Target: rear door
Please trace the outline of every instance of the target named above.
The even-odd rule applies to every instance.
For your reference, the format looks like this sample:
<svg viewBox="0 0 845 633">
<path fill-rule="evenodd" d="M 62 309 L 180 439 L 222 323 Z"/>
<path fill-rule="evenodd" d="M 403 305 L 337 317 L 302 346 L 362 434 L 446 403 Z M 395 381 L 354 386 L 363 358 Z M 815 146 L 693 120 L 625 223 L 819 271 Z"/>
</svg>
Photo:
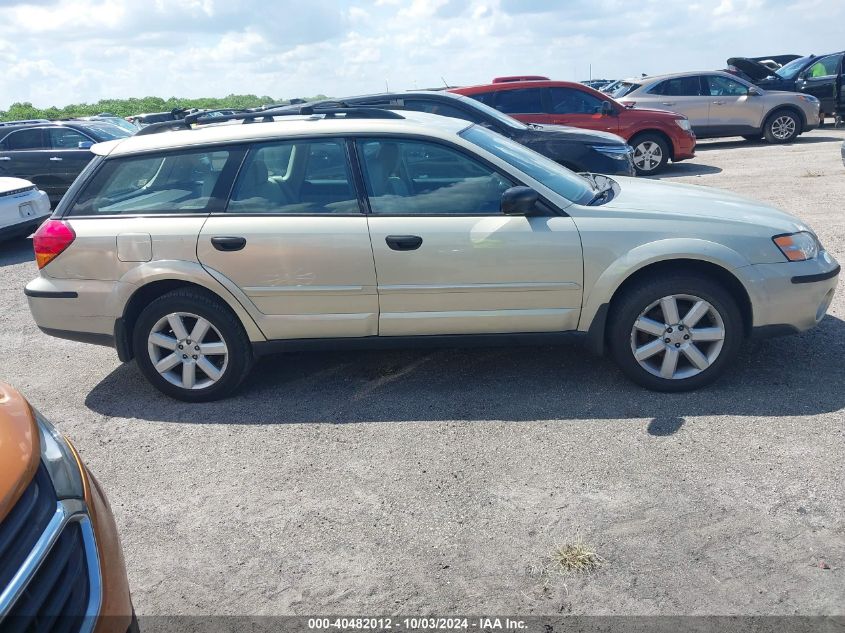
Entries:
<svg viewBox="0 0 845 633">
<path fill-rule="evenodd" d="M 710 98 L 706 91 L 702 78 L 698 74 L 667 79 L 649 88 L 645 91 L 626 96 L 625 101 L 634 100 L 637 107 L 653 108 L 681 113 L 688 118 L 693 129 L 698 134 L 705 133 L 709 125 Z"/>
<path fill-rule="evenodd" d="M 579 234 L 571 218 L 552 214 L 534 217 L 506 216 L 500 212 L 501 193 L 516 183 L 459 148 L 430 141 L 395 138 L 364 138 L 356 140 L 371 212 L 368 219 L 377 273 L 380 310 L 378 334 L 385 336 L 567 331 L 576 328 L 580 312 L 583 269 Z"/>
<path fill-rule="evenodd" d="M 837 81 L 842 71 L 843 53 L 837 53 L 820 58 L 800 74 L 796 86 L 798 90 L 814 96 L 820 100 L 822 112 L 831 114 L 836 110 Z"/>
<path fill-rule="evenodd" d="M 49 151 L 45 129 L 38 127 L 32 127 L 13 131 L 4 137 L 0 145 L 0 171 L 3 175 L 21 178 L 29 180 L 48 193 L 52 201 L 57 202 L 63 192 L 61 186 L 61 178 L 56 175 L 57 170 L 56 163 L 49 160 Z"/>
<path fill-rule="evenodd" d="M 547 111 L 545 88 L 525 88 L 498 90 L 491 93 L 492 105 L 498 110 L 524 122 L 544 123 L 549 124 L 553 123 L 551 115 Z M 489 104 L 487 100 L 481 101 Z"/>
<path fill-rule="evenodd" d="M 237 286 L 260 314 L 256 321 L 269 339 L 357 337 L 377 334 L 378 305 L 375 270 L 366 217 L 361 211 L 349 161 L 346 141 L 338 138 L 305 138 L 256 144 L 249 149 L 234 186 L 226 212 L 211 214 L 201 231 L 197 247 L 198 259 L 211 274 Z"/>
<path fill-rule="evenodd" d="M 709 126 L 711 132 L 725 135 L 753 133 L 761 128 L 764 111 L 763 100 L 758 96 L 751 96 L 748 92 L 748 86 L 734 79 L 719 75 L 706 75 L 704 79 L 710 97 Z"/>
<path fill-rule="evenodd" d="M 603 100 L 592 94 L 572 87 L 549 87 L 547 91 L 549 102 L 549 111 L 552 123 L 609 132 L 618 133 L 619 127 L 618 114 L 602 114 Z"/>
</svg>

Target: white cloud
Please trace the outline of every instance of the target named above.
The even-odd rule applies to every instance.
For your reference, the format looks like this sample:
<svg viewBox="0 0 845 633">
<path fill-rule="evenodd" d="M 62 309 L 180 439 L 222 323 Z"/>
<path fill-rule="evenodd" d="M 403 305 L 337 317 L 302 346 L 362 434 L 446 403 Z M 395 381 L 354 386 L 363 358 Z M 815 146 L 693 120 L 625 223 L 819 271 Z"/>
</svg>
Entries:
<svg viewBox="0 0 845 633">
<path fill-rule="evenodd" d="M 231 93 L 269 94 L 275 97 L 305 96 L 320 93 L 343 96 L 383 90 L 387 80 L 392 90 L 441 85 L 441 77 L 454 84 L 483 83 L 498 75 L 532 73 L 570 80 L 586 78 L 591 66 L 593 76 L 616 77 L 690 69 L 720 68 L 729 56 L 833 51 L 843 48 L 838 27 L 845 19 L 845 5 L 826 1 L 813 10 L 800 10 L 785 0 L 696 0 L 689 4 L 647 0 L 480 0 L 325 0 L 260 2 L 256 0 L 59 0 L 0 0 L 4 10 L 0 28 L 0 62 L 4 67 L 4 81 L 0 83 L 0 110 L 19 100 L 43 106 L 127 96 L 221 96 Z M 793 28 L 800 16 L 801 29 Z"/>
</svg>

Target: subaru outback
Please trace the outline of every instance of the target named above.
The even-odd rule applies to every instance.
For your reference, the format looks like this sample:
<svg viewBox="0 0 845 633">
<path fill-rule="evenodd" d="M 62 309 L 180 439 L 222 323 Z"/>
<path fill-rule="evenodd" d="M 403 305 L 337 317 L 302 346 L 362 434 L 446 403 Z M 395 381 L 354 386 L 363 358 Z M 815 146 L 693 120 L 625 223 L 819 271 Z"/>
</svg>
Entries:
<svg viewBox="0 0 845 633">
<path fill-rule="evenodd" d="M 150 133 L 94 146 L 95 158 L 33 240 L 40 275 L 25 287 L 34 321 L 46 334 L 115 347 L 122 362 L 135 359 L 146 378 L 165 394 L 191 402 L 221 398 L 241 385 L 257 355 L 290 349 L 429 343 L 452 345 L 467 340 L 557 340 L 565 332 L 580 331 L 593 351 L 608 349 L 626 375 L 647 388 L 666 391 L 690 390 L 710 383 L 729 367 L 745 337 L 805 331 L 824 317 L 838 280 L 839 266 L 804 222 L 772 207 L 717 190 L 622 177 L 577 174 L 485 127 L 426 113 L 339 107 L 303 116 L 274 116 L 274 111 L 232 115 L 220 123 L 191 126 L 191 120 L 157 124 L 178 130 Z"/>
</svg>

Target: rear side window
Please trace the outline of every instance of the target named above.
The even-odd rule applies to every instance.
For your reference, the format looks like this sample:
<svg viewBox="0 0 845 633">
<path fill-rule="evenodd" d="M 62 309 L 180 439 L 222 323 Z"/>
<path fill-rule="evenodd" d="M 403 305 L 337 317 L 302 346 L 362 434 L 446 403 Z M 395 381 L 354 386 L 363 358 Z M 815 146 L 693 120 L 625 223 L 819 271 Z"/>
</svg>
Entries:
<svg viewBox="0 0 845 633">
<path fill-rule="evenodd" d="M 506 113 L 543 113 L 542 92 L 540 88 L 522 89 L 506 90 L 497 92 L 495 106 L 500 111 Z"/>
<path fill-rule="evenodd" d="M 563 87 L 553 87 L 548 90 L 551 98 L 551 112 L 558 114 L 593 114 L 602 112 L 602 100 L 587 92 L 573 88 Z"/>
<path fill-rule="evenodd" d="M 345 143 L 342 139 L 326 139 L 314 140 L 304 139 L 293 141 L 278 142 L 256 145 L 251 149 L 237 178 L 227 211 L 231 213 L 307 214 L 354 214 L 361 213 L 347 158 Z"/>
<path fill-rule="evenodd" d="M 232 178 L 243 157 L 243 151 L 239 149 L 209 149 L 107 159 L 80 194 L 68 215 L 97 215 L 195 213 L 223 211 Z"/>
<path fill-rule="evenodd" d="M 702 96 L 701 81 L 698 76 L 690 76 L 688 77 L 679 77 L 663 81 L 652 88 L 648 92 L 652 94 L 667 96 Z"/>
<path fill-rule="evenodd" d="M 13 132 L 7 136 L 3 143 L 6 150 L 20 150 L 41 149 L 45 148 L 42 129 L 26 129 Z"/>
</svg>

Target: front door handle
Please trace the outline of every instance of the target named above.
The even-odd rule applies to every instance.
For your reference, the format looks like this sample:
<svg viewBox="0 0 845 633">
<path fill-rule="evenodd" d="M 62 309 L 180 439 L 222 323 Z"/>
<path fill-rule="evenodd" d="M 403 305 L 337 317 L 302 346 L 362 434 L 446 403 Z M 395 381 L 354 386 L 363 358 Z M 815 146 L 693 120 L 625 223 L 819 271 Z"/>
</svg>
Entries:
<svg viewBox="0 0 845 633">
<path fill-rule="evenodd" d="M 676 105 L 676 102 L 661 102 L 661 105 L 668 106 L 672 106 Z"/>
<path fill-rule="evenodd" d="M 421 245 L 423 241 L 422 237 L 411 235 L 390 235 L 385 238 L 386 243 L 392 250 L 401 251 L 409 251 L 418 249 Z"/>
<path fill-rule="evenodd" d="M 713 101 L 713 104 L 718 105 L 724 105 L 725 103 L 725 101 Z"/>
<path fill-rule="evenodd" d="M 246 240 L 244 237 L 226 236 L 222 236 L 218 237 L 212 237 L 211 242 L 214 248 L 220 251 L 226 252 L 230 252 L 242 250 L 246 244 Z"/>
<path fill-rule="evenodd" d="M 11 157 L 0 157 L 0 161 L 10 161 L 12 160 Z"/>
<path fill-rule="evenodd" d="M 49 160 L 52 161 L 61 161 L 64 160 L 60 157 L 50 157 Z"/>
</svg>

